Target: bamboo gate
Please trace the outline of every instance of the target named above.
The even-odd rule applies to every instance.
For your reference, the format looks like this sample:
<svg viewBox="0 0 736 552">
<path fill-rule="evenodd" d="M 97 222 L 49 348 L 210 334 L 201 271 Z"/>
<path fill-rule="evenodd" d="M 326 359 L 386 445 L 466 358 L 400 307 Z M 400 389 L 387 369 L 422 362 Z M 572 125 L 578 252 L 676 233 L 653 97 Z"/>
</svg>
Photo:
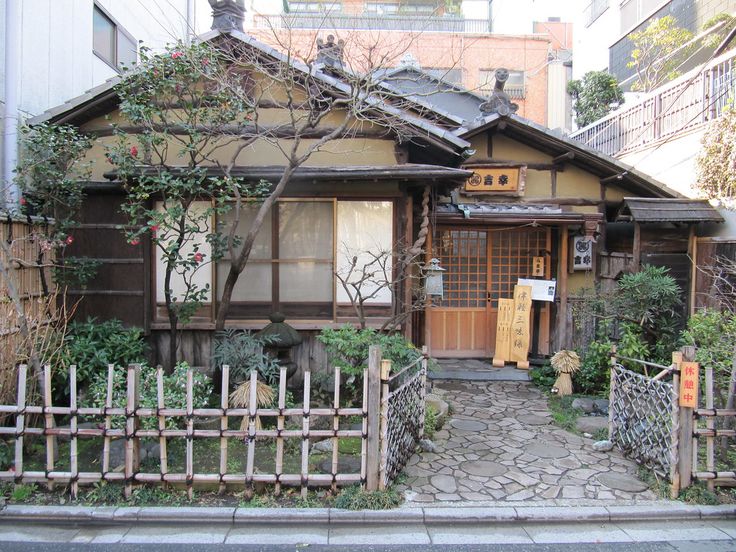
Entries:
<svg viewBox="0 0 736 552">
<path fill-rule="evenodd" d="M 681 377 L 685 363 L 694 361 L 695 347 L 685 347 L 672 355 L 672 363 L 668 366 L 616 355 L 615 349 L 611 358 L 611 379 L 609 403 L 609 437 L 627 456 L 648 467 L 670 482 L 671 498 L 676 498 L 681 490 L 688 488 L 695 481 L 705 481 L 709 490 L 714 490 L 715 486 L 736 486 L 736 471 L 732 465 L 719 463 L 716 451 L 717 439 L 721 440 L 723 450 L 732 445 L 727 439 L 735 437 L 736 410 L 714 407 L 714 376 L 712 366 L 705 366 L 703 376 L 704 388 L 696 387 L 693 407 L 686 406 L 682 400 Z M 621 365 L 620 360 L 636 363 L 644 367 L 645 375 L 628 370 Z M 646 373 L 648 369 L 659 370 L 652 378 Z M 673 377 L 671 382 L 663 381 L 669 376 Z"/>
<path fill-rule="evenodd" d="M 332 406 L 311 407 L 312 380 L 310 372 L 305 372 L 303 386 L 304 400 L 300 407 L 287 407 L 286 368 L 280 370 L 276 408 L 261 408 L 257 403 L 257 372 L 250 372 L 250 394 L 247 408 L 232 408 L 229 403 L 230 373 L 228 365 L 222 367 L 220 408 L 193 408 L 193 370 L 187 371 L 185 408 L 169 408 L 165 403 L 163 369 L 156 368 L 156 408 L 140 407 L 140 364 L 119 368 L 108 366 L 105 406 L 100 408 L 80 407 L 76 365 L 69 369 L 70 405 L 59 406 L 52 403 L 50 366 L 44 368 L 45 392 L 39 404 L 27 404 L 28 366 L 21 365 L 18 371 L 17 404 L 0 406 L 0 414 L 15 416 L 14 427 L 0 427 L 0 435 L 10 435 L 15 441 L 14 465 L 11 470 L 0 472 L 0 479 L 19 483 L 68 484 L 73 497 L 77 496 L 80 485 L 108 482 L 122 483 L 127 497 L 138 484 L 184 485 L 190 495 L 195 485 L 213 486 L 222 492 L 228 487 L 244 488 L 250 495 L 258 484 L 273 484 L 277 495 L 284 486 L 299 486 L 303 497 L 310 486 L 328 486 L 335 490 L 339 485 L 359 483 L 369 490 L 381 489 L 390 484 L 406 463 L 423 433 L 427 362 L 426 349 L 417 361 L 391 375 L 390 361 L 382 360 L 379 347 L 371 347 L 368 368 L 363 375 L 363 394 L 361 407 L 341 406 L 341 376 L 339 368 L 334 369 L 334 390 Z M 219 443 L 219 470 L 215 473 L 203 473 L 195 470 L 195 442 L 215 438 Z M 80 470 L 79 438 L 102 440 L 102 458 L 99 471 Z M 30 471 L 25 468 L 24 443 L 27 435 L 45 440 L 45 470 Z M 310 440 L 332 440 L 329 474 L 310 471 Z M 349 472 L 341 469 L 340 440 L 361 438 L 360 471 Z M 158 470 L 144 471 L 141 462 L 141 443 L 144 439 L 158 442 Z M 268 442 L 276 444 L 273 471 L 267 473 L 256 465 L 256 449 Z M 185 441 L 184 471 L 170 471 L 169 446 L 177 439 Z M 59 468 L 54 453 L 54 438 L 70 439 L 68 469 Z M 229 446 L 233 440 L 243 440 L 246 452 L 240 470 L 231 468 Z M 126 370 L 124 405 L 113 405 L 115 370 Z M 294 441 L 300 459 L 298 471 L 285 469 L 285 450 Z M 111 444 L 120 438 L 124 444 L 124 463 L 122 467 L 111 465 Z M 220 421 L 217 429 L 195 428 L 195 419 Z M 55 427 L 54 416 L 68 416 L 69 427 Z M 80 427 L 80 419 L 97 421 L 94 427 Z M 348 421 L 357 418 L 361 420 L 359 429 L 353 429 Z M 230 420 L 244 420 L 239 429 L 232 429 Z M 317 418 L 326 418 L 329 424 L 316 425 Z M 125 418 L 122 427 L 114 427 L 119 417 Z M 39 421 L 36 425 L 28 423 L 30 417 Z"/>
</svg>

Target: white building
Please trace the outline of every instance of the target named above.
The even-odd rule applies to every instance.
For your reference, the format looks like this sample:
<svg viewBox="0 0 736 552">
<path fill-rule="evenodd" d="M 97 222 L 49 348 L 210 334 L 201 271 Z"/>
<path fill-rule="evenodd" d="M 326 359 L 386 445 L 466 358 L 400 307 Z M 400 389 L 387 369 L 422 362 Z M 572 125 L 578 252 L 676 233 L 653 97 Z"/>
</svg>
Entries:
<svg viewBox="0 0 736 552">
<path fill-rule="evenodd" d="M 3 118 L 1 188 L 12 179 L 17 157 L 17 123 L 85 92 L 119 73 L 122 67 L 136 62 L 140 43 L 155 48 L 187 38 L 196 27 L 195 0 L 0 0 L 0 39 L 4 52 L 0 59 L 0 96 Z"/>
</svg>

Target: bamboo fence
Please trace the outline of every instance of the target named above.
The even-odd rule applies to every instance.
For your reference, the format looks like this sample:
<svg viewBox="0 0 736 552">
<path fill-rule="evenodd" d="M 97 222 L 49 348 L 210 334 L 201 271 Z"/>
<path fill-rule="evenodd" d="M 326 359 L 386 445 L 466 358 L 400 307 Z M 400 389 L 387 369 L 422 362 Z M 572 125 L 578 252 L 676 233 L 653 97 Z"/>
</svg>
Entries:
<svg viewBox="0 0 736 552">
<path fill-rule="evenodd" d="M 339 485 L 359 483 L 373 490 L 381 485 L 365 485 L 371 477 L 377 482 L 381 466 L 402 467 L 406 461 L 407 435 L 402 438 L 401 458 L 386 458 L 385 454 L 395 455 L 393 445 L 377 441 L 378 447 L 369 448 L 369 436 L 380 416 L 395 416 L 386 410 L 369 412 L 368 394 L 381 392 L 380 386 L 374 391 L 369 390 L 369 373 L 378 373 L 380 365 L 380 352 L 364 373 L 362 406 L 350 407 L 341 405 L 341 373 L 337 367 L 334 371 L 334 389 L 331 406 L 311 406 L 311 372 L 304 373 L 302 406 L 287 408 L 286 369 L 282 368 L 279 375 L 277 407 L 261 408 L 257 402 L 257 371 L 250 372 L 250 394 L 248 404 L 242 408 L 232 408 L 229 403 L 230 370 L 227 365 L 222 367 L 220 408 L 193 408 L 193 371 L 189 369 L 185 384 L 186 408 L 169 408 L 165 403 L 163 370 L 159 367 L 156 374 L 156 408 L 140 407 L 140 365 L 132 365 L 125 369 L 108 366 L 104 407 L 81 407 L 78 401 L 77 366 L 69 367 L 70 396 L 69 405 L 60 406 L 52 403 L 50 366 L 44 366 L 45 392 L 39 404 L 28 404 L 28 367 L 21 364 L 18 370 L 17 402 L 13 405 L 0 405 L 0 415 L 15 416 L 14 427 L 0 427 L 0 436 L 10 436 L 15 442 L 15 459 L 12 469 L 0 472 L 0 479 L 24 483 L 42 483 L 51 488 L 58 483 L 69 485 L 72 496 L 76 498 L 80 486 L 105 481 L 123 483 L 126 497 L 131 495 L 135 486 L 141 484 L 173 484 L 185 486 L 190 496 L 195 486 L 217 487 L 222 492 L 228 487 L 244 488 L 247 494 L 253 493 L 256 484 L 273 484 L 276 493 L 281 492 L 283 486 L 300 487 L 303 497 L 310 486 L 329 486 L 335 491 Z M 200 472 L 195 470 L 194 442 L 214 439 L 218 441 L 219 462 L 217 471 Z M 79 438 L 102 440 L 101 467 L 95 471 L 80 470 Z M 341 472 L 340 441 L 349 438 L 361 439 L 359 473 Z M 318 473 L 310 467 L 310 443 L 326 439 L 332 441 L 329 473 Z M 27 437 L 44 440 L 46 450 L 44 470 L 27 470 L 25 461 L 24 442 Z M 158 442 L 158 471 L 144 471 L 141 462 L 141 441 L 145 440 Z M 274 470 L 265 474 L 256 464 L 256 448 L 267 443 L 275 445 Z M 406 411 L 398 422 L 387 419 L 383 425 L 384 430 L 406 424 L 414 428 L 423 425 L 423 402 L 420 410 L 415 404 L 409 412 L 421 417 L 407 420 Z M 285 447 L 290 440 L 299 442 L 300 470 L 285 471 Z M 233 469 L 229 463 L 231 440 L 241 440 L 245 445 L 244 469 Z M 68 469 L 60 469 L 55 454 L 55 439 L 62 437 L 70 441 Z M 184 460 L 182 471 L 172 471 L 170 449 L 172 441 L 184 439 Z M 114 404 L 114 380 L 116 370 L 126 370 L 125 404 Z M 124 442 L 124 462 L 121 468 L 111 464 L 111 450 L 115 440 Z M 411 377 L 412 386 L 426 383 L 426 359 L 421 357 L 421 374 Z M 216 429 L 195 428 L 194 419 L 219 421 Z M 68 417 L 69 427 L 56 427 L 54 416 Z M 245 419 L 240 429 L 231 429 L 230 418 Z M 413 429 L 409 434 L 412 453 L 419 435 Z M 316 428 L 314 420 L 318 417 L 327 418 L 330 423 Z M 350 418 L 360 417 L 360 429 L 351 429 Z M 96 423 L 80 428 L 79 419 L 94 419 Z M 114 427 L 113 418 L 123 416 L 124 427 Z M 299 427 L 288 428 L 288 419 L 299 419 Z M 386 405 L 407 386 L 403 386 L 387 398 Z M 171 428 L 171 420 L 179 422 L 178 427 Z M 29 418 L 38 420 L 37 425 L 28 423 Z"/>
</svg>

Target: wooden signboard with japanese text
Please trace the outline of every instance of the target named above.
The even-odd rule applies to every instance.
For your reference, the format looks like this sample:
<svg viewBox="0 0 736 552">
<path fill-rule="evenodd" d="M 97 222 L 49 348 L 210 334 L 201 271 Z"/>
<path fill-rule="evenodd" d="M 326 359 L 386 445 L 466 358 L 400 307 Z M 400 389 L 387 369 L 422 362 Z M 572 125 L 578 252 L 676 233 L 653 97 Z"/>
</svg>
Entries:
<svg viewBox="0 0 736 552">
<path fill-rule="evenodd" d="M 523 193 L 524 185 L 525 167 L 469 167 L 473 172 L 472 176 L 467 180 L 464 189 L 465 192 L 482 192 L 486 193 L 509 192 L 515 194 L 519 194 Z"/>
<path fill-rule="evenodd" d="M 532 290 L 531 286 L 526 286 L 516 285 L 514 288 L 514 309 L 513 318 L 511 326 L 511 337 L 510 360 L 517 363 L 517 368 L 529 369 L 528 355 L 530 340 L 530 317 L 532 301 Z"/>
<path fill-rule="evenodd" d="M 498 309 L 495 346 L 494 354 L 492 363 L 494 367 L 503 367 L 505 363 L 510 357 L 510 334 L 514 311 L 514 299 L 502 298 L 498 300 Z"/>
<path fill-rule="evenodd" d="M 698 398 L 699 372 L 699 363 L 695 362 L 683 362 L 681 365 L 680 382 L 679 405 L 684 408 L 697 408 Z"/>
</svg>

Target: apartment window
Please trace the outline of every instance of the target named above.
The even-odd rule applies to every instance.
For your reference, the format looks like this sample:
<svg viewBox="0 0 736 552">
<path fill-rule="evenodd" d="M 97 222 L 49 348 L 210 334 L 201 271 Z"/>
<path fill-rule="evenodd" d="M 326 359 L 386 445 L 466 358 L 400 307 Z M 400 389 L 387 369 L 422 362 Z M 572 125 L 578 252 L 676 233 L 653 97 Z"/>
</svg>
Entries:
<svg viewBox="0 0 736 552">
<path fill-rule="evenodd" d="M 289 11 L 293 13 L 331 13 L 340 12 L 342 8 L 341 2 L 298 2 L 289 2 Z"/>
<path fill-rule="evenodd" d="M 118 70 L 129 67 L 137 62 L 137 41 L 98 6 L 94 4 L 93 13 L 93 50 L 97 56 Z"/>
<path fill-rule="evenodd" d="M 402 4 L 399 11 L 401 14 L 408 15 L 414 15 L 425 16 L 436 15 L 438 11 L 438 4 Z"/>
<path fill-rule="evenodd" d="M 399 10 L 399 3 L 377 2 L 367 2 L 364 7 L 364 13 L 374 15 L 396 15 Z"/>
<path fill-rule="evenodd" d="M 648 17 L 654 13 L 658 9 L 668 3 L 661 0 L 626 0 L 621 3 L 620 10 L 621 33 L 625 34 L 637 26 Z"/>
<path fill-rule="evenodd" d="M 609 0 L 592 0 L 588 5 L 585 10 L 585 16 L 586 26 L 589 26 L 608 9 L 609 5 Z"/>
<path fill-rule="evenodd" d="M 462 69 L 457 67 L 455 68 L 428 67 L 423 69 L 427 74 L 453 84 L 462 84 Z"/>
<path fill-rule="evenodd" d="M 517 99 L 521 99 L 525 97 L 525 76 L 523 71 L 517 70 L 509 70 L 509 77 L 504 87 L 504 91 L 512 98 Z M 496 81 L 495 76 L 495 69 L 487 69 L 479 71 L 479 90 L 481 94 L 490 95 L 494 89 Z"/>
</svg>

